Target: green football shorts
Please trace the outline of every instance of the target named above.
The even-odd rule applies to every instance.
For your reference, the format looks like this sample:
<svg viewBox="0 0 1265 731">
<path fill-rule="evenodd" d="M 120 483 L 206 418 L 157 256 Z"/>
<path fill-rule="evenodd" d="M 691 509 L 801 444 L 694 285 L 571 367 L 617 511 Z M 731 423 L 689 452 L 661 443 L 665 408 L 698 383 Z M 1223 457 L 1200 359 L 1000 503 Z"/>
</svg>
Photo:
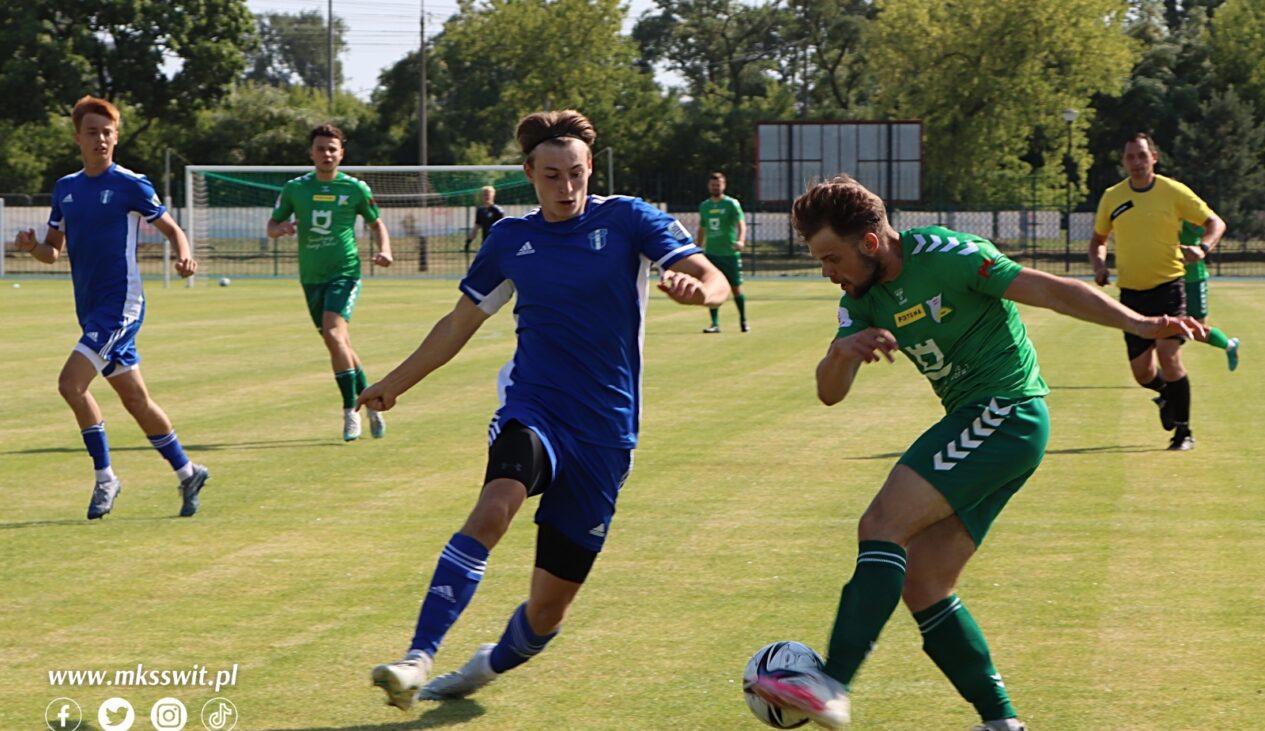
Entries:
<svg viewBox="0 0 1265 731">
<path fill-rule="evenodd" d="M 1186 294 L 1186 314 L 1201 320 L 1208 316 L 1208 278 L 1196 280 L 1186 280 L 1185 284 Z"/>
<path fill-rule="evenodd" d="M 360 289 L 360 279 L 340 278 L 323 283 L 302 283 L 311 317 L 318 331 L 323 327 L 323 313 L 327 311 L 334 312 L 350 322 Z"/>
<path fill-rule="evenodd" d="M 1043 458 L 1049 435 L 1049 416 L 1043 397 L 1031 397 L 1019 400 L 981 399 L 954 410 L 921 435 L 902 456 L 898 463 L 908 466 L 933 485 L 944 497 L 962 521 L 976 545 L 980 545 L 989 529 L 1008 501 L 1034 472 Z"/>
<path fill-rule="evenodd" d="M 741 255 L 727 256 L 716 256 L 708 254 L 705 256 L 715 267 L 721 271 L 731 287 L 740 287 L 743 283 L 741 260 Z"/>
</svg>

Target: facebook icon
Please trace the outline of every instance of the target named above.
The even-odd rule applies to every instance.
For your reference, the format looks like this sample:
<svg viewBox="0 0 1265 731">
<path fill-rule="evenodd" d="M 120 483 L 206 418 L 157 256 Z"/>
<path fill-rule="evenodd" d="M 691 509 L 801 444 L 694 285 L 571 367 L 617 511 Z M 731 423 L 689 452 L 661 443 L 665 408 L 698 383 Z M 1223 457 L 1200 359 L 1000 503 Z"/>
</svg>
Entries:
<svg viewBox="0 0 1265 731">
<path fill-rule="evenodd" d="M 64 697 L 54 699 L 46 708 L 45 717 L 46 725 L 50 731 L 76 731 L 82 723 L 82 712 L 80 707 L 74 700 Z"/>
</svg>

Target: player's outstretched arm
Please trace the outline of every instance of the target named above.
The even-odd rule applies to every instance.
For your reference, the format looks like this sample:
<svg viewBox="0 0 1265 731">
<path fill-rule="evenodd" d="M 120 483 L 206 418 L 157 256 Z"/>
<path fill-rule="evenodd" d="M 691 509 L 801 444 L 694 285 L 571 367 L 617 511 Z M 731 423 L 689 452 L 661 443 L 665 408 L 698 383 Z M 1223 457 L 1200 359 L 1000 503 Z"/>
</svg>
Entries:
<svg viewBox="0 0 1265 731">
<path fill-rule="evenodd" d="M 1004 295 L 1007 299 L 1024 304 L 1048 309 L 1082 320 L 1117 329 L 1150 339 L 1179 335 L 1188 338 L 1203 340 L 1207 338 L 1207 328 L 1191 317 L 1146 317 L 1123 305 L 1085 283 L 1074 279 L 1058 277 L 1044 272 L 1025 268 L 1012 281 Z"/>
<path fill-rule="evenodd" d="M 463 294 L 452 311 L 437 322 L 414 352 L 380 381 L 372 385 L 360 394 L 357 403 L 357 408 L 363 405 L 378 411 L 386 411 L 393 407 L 398 398 L 432 372 L 448 362 L 461 350 L 486 319 L 490 316 Z"/>
<path fill-rule="evenodd" d="M 193 257 L 189 242 L 185 234 L 167 211 L 163 215 L 153 221 L 154 227 L 168 239 L 176 253 L 175 269 L 182 278 L 187 278 L 193 275 L 197 269 L 197 262 Z"/>
<path fill-rule="evenodd" d="M 15 248 L 19 251 L 26 251 L 31 253 L 32 257 L 44 263 L 50 264 L 55 263 L 59 257 L 65 241 L 65 234 L 57 229 L 50 227 L 43 242 L 38 242 L 33 229 L 20 230 L 17 234 L 15 240 Z"/>
<path fill-rule="evenodd" d="M 818 396 L 823 403 L 829 406 L 840 402 L 847 396 L 862 363 L 877 362 L 881 356 L 894 363 L 893 353 L 898 349 L 896 339 L 888 330 L 872 327 L 832 341 L 825 356 L 819 364 L 816 372 Z"/>
<path fill-rule="evenodd" d="M 723 304 L 730 294 L 730 288 L 723 274 L 701 254 L 694 254 L 683 258 L 672 265 L 658 284 L 658 288 L 675 301 L 682 304 L 718 307 Z"/>
</svg>

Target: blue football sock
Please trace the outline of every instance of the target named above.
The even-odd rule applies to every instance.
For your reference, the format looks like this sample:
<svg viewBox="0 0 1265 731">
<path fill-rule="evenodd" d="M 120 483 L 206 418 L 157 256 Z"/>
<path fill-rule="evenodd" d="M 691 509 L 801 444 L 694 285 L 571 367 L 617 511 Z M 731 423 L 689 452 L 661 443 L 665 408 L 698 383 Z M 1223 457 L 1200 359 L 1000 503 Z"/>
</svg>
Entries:
<svg viewBox="0 0 1265 731">
<path fill-rule="evenodd" d="M 109 479 L 112 473 L 108 443 L 104 426 L 104 420 L 81 431 L 82 437 L 86 448 L 93 461 L 94 468 L 97 472 L 97 481 L 103 481 L 101 476 L 106 475 L 105 479 Z"/>
<path fill-rule="evenodd" d="M 447 632 L 468 605 L 476 591 L 485 571 L 489 550 L 473 538 L 456 532 L 442 551 L 420 610 L 411 649 L 420 650 L 433 657 Z"/>
<path fill-rule="evenodd" d="M 526 662 L 543 650 L 549 641 L 556 637 L 560 630 L 542 636 L 534 633 L 526 616 L 526 605 L 525 601 L 516 610 L 510 619 L 504 632 L 491 654 L 490 663 L 492 670 L 498 673 L 503 673 Z"/>
<path fill-rule="evenodd" d="M 150 442 L 170 464 L 173 470 L 179 472 L 190 463 L 175 432 L 164 435 L 157 435 L 147 436 Z"/>
</svg>

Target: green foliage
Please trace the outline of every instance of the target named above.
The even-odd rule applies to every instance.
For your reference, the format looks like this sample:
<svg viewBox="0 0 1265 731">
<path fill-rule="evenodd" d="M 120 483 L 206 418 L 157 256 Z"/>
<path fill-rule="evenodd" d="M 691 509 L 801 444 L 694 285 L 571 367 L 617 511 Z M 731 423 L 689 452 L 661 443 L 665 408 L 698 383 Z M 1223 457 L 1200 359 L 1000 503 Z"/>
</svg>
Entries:
<svg viewBox="0 0 1265 731">
<path fill-rule="evenodd" d="M 325 13 L 317 10 L 305 10 L 296 14 L 284 13 L 265 13 L 256 16 L 258 44 L 248 57 L 248 66 L 244 78 L 249 81 L 286 87 L 298 84 L 325 89 L 328 85 L 329 56 L 328 27 Z M 347 23 L 339 16 L 334 16 L 333 28 L 334 72 L 334 89 L 343 83 L 343 65 L 339 58 L 347 46 L 345 39 Z"/>
<path fill-rule="evenodd" d="M 1089 120 L 1088 101 L 1095 94 L 1116 94 L 1136 56 L 1136 46 L 1122 33 L 1126 8 L 1122 0 L 1001 0 L 991 3 L 943 3 L 938 0 L 890 0 L 881 4 L 867 54 L 876 85 L 876 116 L 923 119 L 927 186 L 937 197 L 950 201 L 1007 202 L 1028 182 L 1029 166 L 1021 162 L 1035 128 L 1044 128 L 1055 145 L 1044 157 L 1054 159 L 1067 135 L 1060 111 L 1069 107 L 1082 111 L 1074 127 L 1078 160 L 1084 155 L 1080 138 Z"/>
<path fill-rule="evenodd" d="M 1245 100 L 1252 102 L 1258 111 L 1265 110 L 1265 66 L 1262 62 L 1265 57 L 1265 6 L 1258 0 L 1225 0 L 1224 4 L 1217 9 L 1211 23 L 1213 60 L 1216 65 L 1216 73 L 1223 84 L 1237 86 Z"/>
<path fill-rule="evenodd" d="M 4 64 L 0 73 L 0 88 L 7 97 L 25 100 L 0 115 L 21 121 L 38 121 L 67 113 L 74 100 L 87 93 L 132 105 L 134 117 L 127 121 L 132 140 L 141 135 L 157 120 L 189 120 L 196 111 L 216 105 L 245 66 L 244 50 L 253 42 L 251 16 L 242 0 L 132 0 L 124 3 L 105 0 L 49 0 L 24 6 L 11 16 L 6 10 L 0 33 L 14 62 Z"/>
<path fill-rule="evenodd" d="M 1199 107 L 1200 116 L 1182 121 L 1172 155 L 1172 174 L 1204 198 L 1229 225 L 1234 238 L 1264 234 L 1263 223 L 1256 212 L 1265 207 L 1265 168 L 1261 164 L 1265 157 L 1265 126 L 1251 103 L 1243 99 L 1231 88 L 1223 92 L 1214 92 L 1208 103 Z"/>
<path fill-rule="evenodd" d="M 48 190 L 44 175 L 52 160 L 69 157 L 77 148 L 73 147 L 69 119 L 56 124 L 46 124 L 37 122 L 19 123 L 0 121 L 0 192 L 31 193 Z M 58 176 L 74 169 L 68 168 L 61 171 Z"/>
</svg>

